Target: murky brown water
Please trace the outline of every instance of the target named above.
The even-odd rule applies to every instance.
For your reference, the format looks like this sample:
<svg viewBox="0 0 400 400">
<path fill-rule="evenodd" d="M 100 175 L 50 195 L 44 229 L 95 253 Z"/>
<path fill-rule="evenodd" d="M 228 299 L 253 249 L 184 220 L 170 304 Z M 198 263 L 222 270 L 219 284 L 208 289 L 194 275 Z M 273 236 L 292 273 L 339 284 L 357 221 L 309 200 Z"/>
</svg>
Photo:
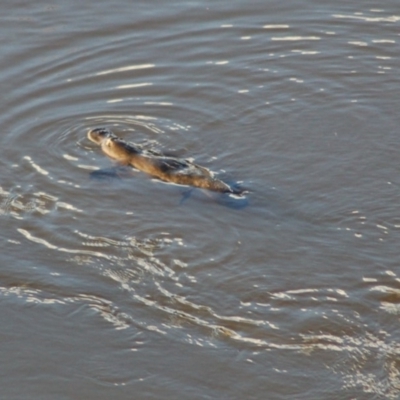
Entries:
<svg viewBox="0 0 400 400">
<path fill-rule="evenodd" d="M 0 327 L 1 349 L 0 386 L 3 399 L 398 399 L 400 391 L 400 259 L 399 96 L 400 14 L 397 2 L 299 2 L 129 2 L 121 0 L 89 4 L 35 1 L 4 2 L 0 19 L 1 122 L 0 236 L 3 244 L 0 256 Z M 214 170 L 227 180 L 240 181 L 251 190 L 246 207 L 238 208 L 197 191 L 182 202 L 184 188 L 163 184 L 136 173 L 122 179 L 90 180 L 90 171 L 113 165 L 85 136 L 88 128 L 107 126 L 123 137 L 164 151 L 174 151 Z"/>
</svg>

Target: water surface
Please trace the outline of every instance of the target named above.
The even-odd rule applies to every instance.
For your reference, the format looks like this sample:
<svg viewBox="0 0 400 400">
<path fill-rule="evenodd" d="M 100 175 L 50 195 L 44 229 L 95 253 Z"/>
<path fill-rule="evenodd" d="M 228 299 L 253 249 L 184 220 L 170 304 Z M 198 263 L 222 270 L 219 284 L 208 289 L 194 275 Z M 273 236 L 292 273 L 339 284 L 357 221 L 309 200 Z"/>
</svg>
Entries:
<svg viewBox="0 0 400 400">
<path fill-rule="evenodd" d="M 346 2 L 212 2 L 202 1 L 157 3 L 119 1 L 89 5 L 38 2 L 5 2 L 0 20 L 1 124 L 0 235 L 3 245 L 0 257 L 0 308 L 2 365 L 0 375 L 3 398 L 58 399 L 161 399 L 397 399 L 400 391 L 399 305 L 400 301 L 399 250 L 400 231 L 399 128 L 399 15 L 397 2 L 350 4 Z M 105 125 L 123 138 L 163 151 L 172 151 L 206 166 L 228 181 L 238 181 L 250 189 L 247 207 L 236 209 L 197 190 L 182 202 L 184 188 L 155 181 L 137 172 L 122 179 L 90 180 L 91 171 L 113 165 L 86 137 L 87 129 Z"/>
</svg>

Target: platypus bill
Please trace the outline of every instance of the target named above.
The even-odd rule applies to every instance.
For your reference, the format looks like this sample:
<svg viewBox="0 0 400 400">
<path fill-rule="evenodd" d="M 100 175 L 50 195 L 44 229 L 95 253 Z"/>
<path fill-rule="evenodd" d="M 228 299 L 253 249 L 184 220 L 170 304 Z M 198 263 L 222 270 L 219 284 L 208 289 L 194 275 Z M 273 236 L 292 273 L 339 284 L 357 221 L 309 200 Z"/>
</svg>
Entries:
<svg viewBox="0 0 400 400">
<path fill-rule="evenodd" d="M 214 177 L 212 172 L 206 168 L 184 159 L 169 157 L 157 152 L 143 149 L 141 146 L 133 143 L 128 143 L 115 135 L 108 129 L 103 128 L 96 128 L 88 132 L 87 136 L 93 142 L 101 146 L 102 151 L 112 159 L 116 160 L 119 164 L 135 168 L 163 181 L 200 188 L 222 193 L 241 195 L 245 192 L 238 188 L 232 187 L 226 183 Z"/>
</svg>

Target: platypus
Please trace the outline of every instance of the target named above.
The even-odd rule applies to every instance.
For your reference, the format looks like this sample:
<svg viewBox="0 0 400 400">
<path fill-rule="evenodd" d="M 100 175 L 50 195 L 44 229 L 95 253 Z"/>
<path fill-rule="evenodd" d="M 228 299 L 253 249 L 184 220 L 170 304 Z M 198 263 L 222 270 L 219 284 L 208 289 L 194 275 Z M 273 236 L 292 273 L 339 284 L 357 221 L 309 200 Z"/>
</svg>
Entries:
<svg viewBox="0 0 400 400">
<path fill-rule="evenodd" d="M 243 190 L 231 186 L 221 180 L 214 177 L 212 172 L 206 168 L 184 159 L 167 156 L 157 152 L 144 149 L 139 145 L 125 141 L 114 134 L 109 129 L 103 128 L 97 128 L 89 131 L 87 135 L 91 141 L 101 146 L 102 151 L 112 159 L 116 160 L 119 164 L 132 167 L 160 180 L 177 184 L 190 186 L 209 190 L 222 193 L 241 195 Z"/>
</svg>

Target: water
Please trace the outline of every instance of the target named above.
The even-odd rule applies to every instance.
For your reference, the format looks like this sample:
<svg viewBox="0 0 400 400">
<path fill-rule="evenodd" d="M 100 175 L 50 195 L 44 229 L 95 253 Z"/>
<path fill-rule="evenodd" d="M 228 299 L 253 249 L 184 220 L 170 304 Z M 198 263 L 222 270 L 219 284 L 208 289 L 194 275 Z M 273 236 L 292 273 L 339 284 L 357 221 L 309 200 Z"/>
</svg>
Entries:
<svg viewBox="0 0 400 400">
<path fill-rule="evenodd" d="M 0 259 L 0 325 L 2 365 L 0 371 L 2 399 L 132 399 L 398 399 L 400 389 L 399 324 L 400 284 L 399 268 L 400 213 L 398 79 L 400 17 L 397 3 L 299 2 L 135 2 L 119 1 L 89 5 L 39 2 L 6 2 L 1 6 L 1 123 L 0 236 L 3 244 Z M 154 181 L 139 173 L 113 180 L 90 180 L 91 171 L 113 165 L 85 136 L 88 128 L 106 126 L 128 140 L 194 159 L 230 181 L 240 181 L 251 190 L 246 207 L 237 209 L 197 191 L 182 202 L 183 188 Z"/>
</svg>

